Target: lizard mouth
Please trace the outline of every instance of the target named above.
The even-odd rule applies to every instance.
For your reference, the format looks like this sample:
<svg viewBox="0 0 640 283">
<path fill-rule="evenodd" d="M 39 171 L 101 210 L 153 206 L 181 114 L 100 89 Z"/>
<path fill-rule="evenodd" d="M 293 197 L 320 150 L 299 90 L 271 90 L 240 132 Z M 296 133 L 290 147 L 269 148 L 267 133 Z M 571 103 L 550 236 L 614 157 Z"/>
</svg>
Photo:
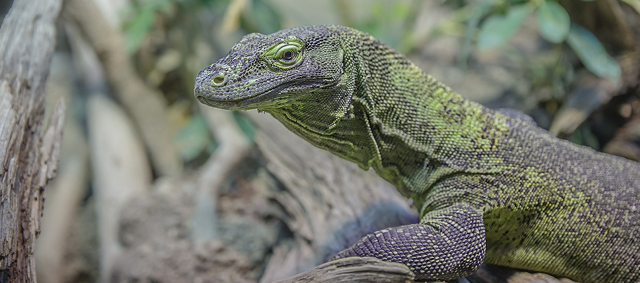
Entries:
<svg viewBox="0 0 640 283">
<path fill-rule="evenodd" d="M 338 84 L 328 78 L 322 78 L 313 80 L 305 79 L 300 79 L 280 84 L 265 91 L 236 96 L 230 95 L 219 95 L 208 93 L 197 84 L 194 92 L 197 99 L 202 103 L 206 105 L 218 108 L 230 110 L 243 110 L 256 109 L 277 108 L 287 102 L 292 95 L 300 93 L 308 93 L 310 89 L 325 88 Z"/>
</svg>

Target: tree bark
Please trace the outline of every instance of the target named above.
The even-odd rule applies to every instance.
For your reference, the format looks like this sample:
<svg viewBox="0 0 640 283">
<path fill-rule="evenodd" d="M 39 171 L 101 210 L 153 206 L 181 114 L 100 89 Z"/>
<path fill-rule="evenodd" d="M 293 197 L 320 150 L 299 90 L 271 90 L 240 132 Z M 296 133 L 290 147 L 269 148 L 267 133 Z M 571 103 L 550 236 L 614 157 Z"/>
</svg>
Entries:
<svg viewBox="0 0 640 283">
<path fill-rule="evenodd" d="M 49 126 L 45 129 L 41 129 L 44 113 L 44 88 L 55 43 L 55 28 L 54 24 L 61 6 L 61 0 L 16 0 L 0 28 L 0 238 L 0 282 L 36 282 L 34 251 L 35 240 L 40 228 L 40 218 L 43 208 L 45 184 L 54 176 L 59 153 L 64 117 L 64 106 L 60 102 L 49 119 Z"/>
</svg>

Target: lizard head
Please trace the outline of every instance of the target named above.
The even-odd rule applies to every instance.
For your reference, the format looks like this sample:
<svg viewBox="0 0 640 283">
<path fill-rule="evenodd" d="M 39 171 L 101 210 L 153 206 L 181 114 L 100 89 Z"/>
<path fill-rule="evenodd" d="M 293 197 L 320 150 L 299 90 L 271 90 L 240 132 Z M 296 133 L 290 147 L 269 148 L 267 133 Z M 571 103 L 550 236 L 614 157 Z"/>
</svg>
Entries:
<svg viewBox="0 0 640 283">
<path fill-rule="evenodd" d="M 267 111 L 271 109 L 289 106 L 296 101 L 324 89 L 331 88 L 339 84 L 342 72 L 342 51 L 339 38 L 332 30 L 330 26 L 307 26 L 283 30 L 267 35 L 253 33 L 245 36 L 231 49 L 227 55 L 200 72 L 197 77 L 194 90 L 196 98 L 204 104 L 218 108 L 243 110 L 258 109 Z"/>
<path fill-rule="evenodd" d="M 352 100 L 356 89 L 355 70 L 357 62 L 350 52 L 354 52 L 354 48 L 348 48 L 353 42 L 353 34 L 371 37 L 353 29 L 337 26 L 305 26 L 283 30 L 269 35 L 255 34 L 247 35 L 238 42 L 227 55 L 200 72 L 196 79 L 194 92 L 197 99 L 204 104 L 218 108 L 243 110 L 256 109 L 270 113 L 290 130 L 318 147 L 328 150 L 342 157 L 355 162 L 363 168 L 368 168 L 373 156 L 370 131 L 363 115 L 353 115 L 355 107 Z"/>
</svg>

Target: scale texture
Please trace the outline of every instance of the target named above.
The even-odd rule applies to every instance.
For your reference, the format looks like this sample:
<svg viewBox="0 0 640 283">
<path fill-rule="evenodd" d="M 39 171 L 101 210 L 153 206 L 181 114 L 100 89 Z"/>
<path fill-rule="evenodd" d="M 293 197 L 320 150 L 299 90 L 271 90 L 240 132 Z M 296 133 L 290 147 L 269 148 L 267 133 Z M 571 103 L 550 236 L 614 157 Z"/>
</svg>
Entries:
<svg viewBox="0 0 640 283">
<path fill-rule="evenodd" d="M 280 31 L 270 35 L 250 34 L 237 43 L 226 56 L 199 73 L 194 90 L 198 101 L 211 106 L 226 109 L 258 109 L 271 114 L 292 131 L 316 146 L 356 163 L 365 170 L 372 168 L 404 195 L 413 199 L 422 219 L 419 224 L 383 229 L 367 236 L 334 257 L 369 256 L 405 264 L 414 271 L 419 279 L 444 280 L 462 277 L 474 272 L 482 262 L 548 273 L 583 282 L 640 282 L 640 164 L 558 139 L 539 127 L 526 115 L 513 110 L 492 110 L 465 99 L 418 68 L 405 57 L 366 33 L 342 26 L 304 26 Z"/>
</svg>

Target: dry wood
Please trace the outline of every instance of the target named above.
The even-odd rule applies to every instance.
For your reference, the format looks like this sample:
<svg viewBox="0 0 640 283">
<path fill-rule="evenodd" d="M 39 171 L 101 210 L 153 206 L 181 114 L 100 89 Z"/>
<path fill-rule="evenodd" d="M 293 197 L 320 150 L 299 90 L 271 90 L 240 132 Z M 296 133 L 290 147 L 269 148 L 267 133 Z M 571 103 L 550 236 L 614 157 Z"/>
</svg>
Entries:
<svg viewBox="0 0 640 283">
<path fill-rule="evenodd" d="M 124 38 L 122 34 L 112 28 L 98 9 L 93 1 L 79 0 L 66 0 L 64 8 L 64 15 L 75 21 L 99 57 L 104 67 L 107 77 L 117 96 L 135 122 L 149 150 L 154 167 L 160 175 L 167 175 L 176 176 L 182 173 L 182 164 L 176 149 L 173 144 L 174 130 L 169 121 L 165 99 L 159 91 L 146 85 L 134 68 L 125 49 Z"/>
<path fill-rule="evenodd" d="M 275 283 L 317 283 L 322 282 L 343 283 L 367 283 L 374 282 L 397 283 L 407 283 L 412 282 L 415 276 L 406 265 L 397 263 L 387 262 L 374 258 L 366 258 L 352 257 L 329 262 L 290 278 L 278 281 Z"/>
<path fill-rule="evenodd" d="M 55 43 L 55 23 L 61 4 L 61 0 L 16 0 L 0 28 L 0 235 L 1 239 L 0 260 L 0 282 L 36 282 L 34 251 L 35 240 L 40 228 L 40 217 L 43 211 L 44 189 L 47 181 L 54 176 L 57 164 L 64 120 L 64 103 L 58 103 L 50 118 L 48 128 L 41 129 L 44 112 L 44 88 Z"/>
<path fill-rule="evenodd" d="M 468 282 L 475 283 L 576 283 L 568 278 L 559 278 L 543 273 L 531 273 L 526 271 L 513 269 L 506 267 L 486 264 L 482 264 L 477 272 L 467 277 Z"/>
</svg>

